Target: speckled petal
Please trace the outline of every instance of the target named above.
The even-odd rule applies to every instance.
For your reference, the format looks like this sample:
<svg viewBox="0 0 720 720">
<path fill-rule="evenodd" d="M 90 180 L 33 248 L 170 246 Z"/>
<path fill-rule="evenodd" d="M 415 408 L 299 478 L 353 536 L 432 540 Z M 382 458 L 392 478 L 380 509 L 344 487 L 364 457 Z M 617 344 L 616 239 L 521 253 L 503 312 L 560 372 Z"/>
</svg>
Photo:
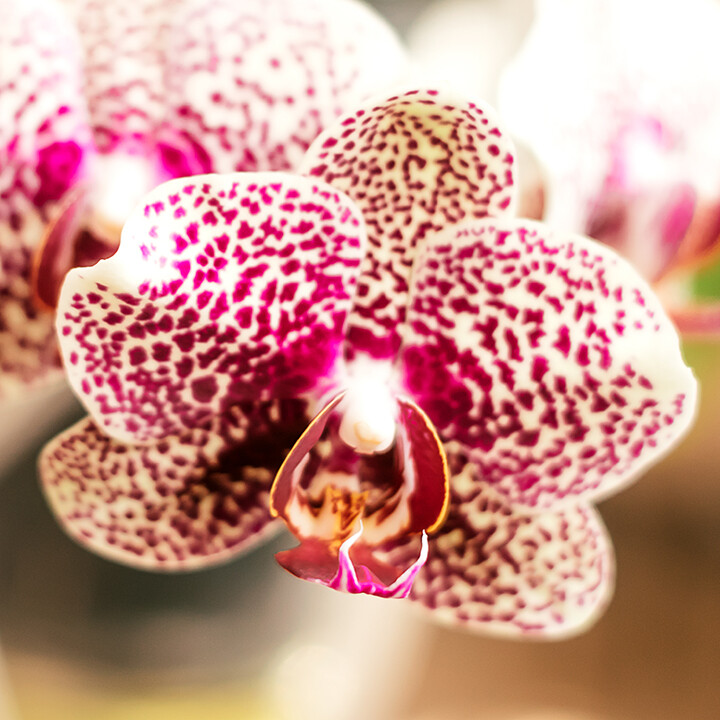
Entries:
<svg viewBox="0 0 720 720">
<path fill-rule="evenodd" d="M 406 56 L 393 30 L 368 6 L 354 0 L 212 0 L 191 0 L 184 2 L 174 17 L 169 47 L 168 122 L 165 128 L 169 150 L 180 149 L 180 154 L 192 159 L 194 172 L 220 172 L 295 169 L 312 140 L 340 114 L 348 111 L 381 88 L 399 81 L 406 70 Z"/>
<path fill-rule="evenodd" d="M 493 111 L 454 94 L 432 90 L 413 90 L 371 102 L 337 122 L 311 145 L 301 171 L 324 180 L 348 194 L 363 211 L 370 243 L 349 328 L 350 347 L 379 359 L 393 357 L 398 350 L 415 248 L 430 234 L 464 218 L 503 214 L 511 209 L 514 192 L 514 150 L 511 140 L 502 130 Z"/>
<path fill-rule="evenodd" d="M 559 638 L 584 631 L 602 612 L 611 598 L 614 582 L 614 559 L 611 545 L 602 522 L 592 507 L 580 505 L 529 516 L 516 515 L 484 482 L 480 471 L 471 465 L 454 468 L 459 471 L 453 478 L 453 496 L 450 516 L 438 535 L 431 538 L 428 561 L 416 577 L 410 597 L 431 610 L 434 618 L 479 632 L 512 637 Z M 456 456 L 450 459 L 453 466 L 460 457 Z"/>
<path fill-rule="evenodd" d="M 167 116 L 166 87 L 168 68 L 168 34 L 171 22 L 184 0 L 62 0 L 77 25 L 84 52 L 85 82 L 84 92 L 87 99 L 93 135 L 98 151 L 93 172 L 92 216 L 88 217 L 88 224 L 95 225 L 111 222 L 120 227 L 142 195 L 165 180 L 185 174 L 187 164 L 182 158 L 174 157 L 172 167 L 165 167 L 163 158 L 158 151 L 158 134 Z"/>
<path fill-rule="evenodd" d="M 358 212 L 347 198 L 322 183 L 280 173 L 242 173 L 177 179 L 157 188 L 141 204 L 125 226 L 119 252 L 91 268 L 77 268 L 68 274 L 58 305 L 58 329 L 69 380 L 99 425 L 116 438 L 137 442 L 179 433 L 238 401 L 294 397 L 313 389 L 315 382 L 331 374 L 337 360 L 365 242 Z"/>
<path fill-rule="evenodd" d="M 83 420 L 53 440 L 42 452 L 39 465 L 45 496 L 64 529 L 81 545 L 114 561 L 150 570 L 187 570 L 221 562 L 253 546 L 276 527 L 269 513 L 268 500 L 271 481 L 283 456 L 305 423 L 304 404 L 294 400 L 267 404 L 245 404 L 194 429 L 151 445 L 127 445 L 106 437 L 90 419 Z"/>
<path fill-rule="evenodd" d="M 427 250 L 416 266 L 408 335 L 402 361 L 409 392 L 430 417 L 443 440 L 461 442 L 480 469 L 483 480 L 496 488 L 512 505 L 537 510 L 553 507 L 559 500 L 574 501 L 607 495 L 623 486 L 677 442 L 695 417 L 696 381 L 682 360 L 677 334 L 651 290 L 630 265 L 606 247 L 580 236 L 555 235 L 543 224 L 513 219 L 484 219 L 451 229 Z"/>
<path fill-rule="evenodd" d="M 166 34 L 173 15 L 182 4 L 184 0 L 101 0 L 62 0 L 77 25 L 84 50 L 85 80 L 85 95 L 88 101 L 95 141 L 101 153 L 105 154 L 122 149 L 130 154 L 144 153 L 152 149 L 152 142 L 164 115 L 163 97 L 165 80 L 166 50 Z"/>
<path fill-rule="evenodd" d="M 29 0 L 25 2 L 4 2 L 0 8 L 0 394 L 11 393 L 59 366 L 51 316 L 39 312 L 32 302 L 30 280 L 33 250 L 40 242 L 45 225 L 64 196 L 85 173 L 90 139 L 81 87 L 81 59 L 77 37 L 67 17 L 56 3 L 43 0 Z"/>
</svg>

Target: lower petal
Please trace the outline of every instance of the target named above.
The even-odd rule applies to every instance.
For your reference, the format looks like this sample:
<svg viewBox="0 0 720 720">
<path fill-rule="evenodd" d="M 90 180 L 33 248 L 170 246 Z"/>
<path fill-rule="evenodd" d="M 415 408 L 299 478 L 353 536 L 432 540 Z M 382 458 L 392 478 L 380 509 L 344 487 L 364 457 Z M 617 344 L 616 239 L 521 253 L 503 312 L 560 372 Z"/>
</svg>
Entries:
<svg viewBox="0 0 720 720">
<path fill-rule="evenodd" d="M 425 564 L 428 554 L 428 543 L 427 534 L 423 531 L 421 537 L 421 549 L 417 559 L 392 581 L 388 584 L 384 584 L 373 564 L 368 563 L 357 566 L 350 557 L 351 550 L 362 534 L 362 527 L 358 532 L 346 540 L 340 548 L 339 557 L 338 572 L 329 586 L 337 590 L 341 590 L 351 593 L 359 593 L 375 595 L 386 598 L 405 598 L 411 590 L 414 579 L 421 567 Z"/>
<path fill-rule="evenodd" d="M 439 535 L 432 539 L 428 561 L 419 573 L 409 598 L 427 607 L 437 619 L 483 633 L 512 637 L 559 638 L 581 633 L 602 614 L 612 594 L 614 577 L 614 559 L 611 545 L 601 520 L 592 507 L 584 505 L 571 506 L 559 511 L 530 516 L 514 514 L 487 486 L 476 484 L 467 471 L 455 479 L 456 491 L 451 515 Z"/>
<path fill-rule="evenodd" d="M 67 534 L 85 547 L 114 561 L 149 570 L 177 571 L 218 564 L 252 547 L 276 526 L 271 517 L 268 502 L 270 485 L 280 460 L 305 420 L 303 402 L 256 404 L 214 419 L 212 423 L 152 445 L 127 445 L 107 437 L 87 418 L 53 440 L 42 452 L 39 465 L 45 496 Z"/>
</svg>

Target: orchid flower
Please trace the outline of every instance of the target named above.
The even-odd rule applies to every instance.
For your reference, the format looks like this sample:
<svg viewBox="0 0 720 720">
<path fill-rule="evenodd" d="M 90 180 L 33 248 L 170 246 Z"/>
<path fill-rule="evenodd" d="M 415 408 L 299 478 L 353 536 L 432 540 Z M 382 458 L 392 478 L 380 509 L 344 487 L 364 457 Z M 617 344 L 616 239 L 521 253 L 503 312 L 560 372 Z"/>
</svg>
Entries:
<svg viewBox="0 0 720 720">
<path fill-rule="evenodd" d="M 720 5 L 713 0 L 691 0 L 680 8 L 671 0 L 591 0 L 580 3 L 563 0 L 537 0 L 535 25 L 501 85 L 500 106 L 510 129 L 531 146 L 545 169 L 548 207 L 545 219 L 555 227 L 581 232 L 613 246 L 652 281 L 682 331 L 720 329 L 720 306 L 700 307 L 686 286 L 690 271 L 715 259 L 720 245 L 720 105 L 717 94 L 720 60 L 716 38 L 720 29 Z"/>
<path fill-rule="evenodd" d="M 154 190 L 130 217 L 115 256 L 68 274 L 59 299 L 57 328 L 70 382 L 90 415 L 48 444 L 39 460 L 44 493 L 65 530 L 79 543 L 110 559 L 146 569 L 170 571 L 206 567 L 246 550 L 284 522 L 300 543 L 276 555 L 280 564 L 301 578 L 349 592 L 411 599 L 444 620 L 495 634 L 556 637 L 579 631 L 597 616 L 611 595 L 613 572 L 611 545 L 592 503 L 625 486 L 681 438 L 693 416 L 697 384 L 681 357 L 677 335 L 648 284 L 608 247 L 513 216 L 515 150 L 493 111 L 452 93 L 411 89 L 361 106 L 321 134 L 307 152 L 299 175 L 275 173 L 207 175 L 171 181 Z"/>
<path fill-rule="evenodd" d="M 355 0 L 244 0 L 241 4 L 230 0 L 12 0 L 0 10 L 0 120 L 0 387 L 23 384 L 58 367 L 52 315 L 39 312 L 38 306 L 54 307 L 62 280 L 68 268 L 92 263 L 115 252 L 122 224 L 139 199 L 162 181 L 195 173 L 240 170 L 284 170 L 294 168 L 322 128 L 385 82 L 391 83 L 405 71 L 404 52 L 392 30 L 372 10 Z"/>
</svg>

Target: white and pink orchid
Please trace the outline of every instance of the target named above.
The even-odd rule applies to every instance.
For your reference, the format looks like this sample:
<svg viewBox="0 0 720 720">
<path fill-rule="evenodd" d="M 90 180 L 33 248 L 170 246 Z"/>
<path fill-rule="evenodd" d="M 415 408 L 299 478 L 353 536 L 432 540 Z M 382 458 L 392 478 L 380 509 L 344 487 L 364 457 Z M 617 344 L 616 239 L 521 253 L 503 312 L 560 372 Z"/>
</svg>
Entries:
<svg viewBox="0 0 720 720">
<path fill-rule="evenodd" d="M 129 218 L 116 255 L 93 266 L 69 272 L 58 305 L 58 333 L 70 381 L 90 415 L 46 446 L 39 463 L 45 493 L 60 522 L 75 540 L 108 558 L 148 570 L 185 570 L 214 564 L 246 550 L 284 522 L 300 544 L 277 555 L 280 563 L 299 577 L 342 590 L 414 600 L 444 620 L 498 634 L 555 637 L 577 632 L 599 615 L 612 591 L 613 562 L 610 542 L 592 503 L 626 485 L 679 440 L 693 418 L 697 384 L 681 357 L 677 335 L 647 283 L 613 251 L 581 236 L 557 234 L 541 224 L 512 216 L 516 161 L 512 144 L 492 110 L 437 90 L 409 90 L 362 106 L 317 137 L 303 160 L 300 173 L 235 173 L 174 180 L 155 189 Z"/>
<path fill-rule="evenodd" d="M 720 78 L 720 50 L 716 41 L 720 28 L 720 5 L 714 0 L 691 0 L 680 7 L 674 0 L 537 0 L 534 26 L 518 56 L 506 72 L 501 85 L 500 107 L 510 129 L 536 153 L 545 171 L 547 210 L 544 218 L 555 227 L 584 233 L 617 249 L 654 285 L 681 331 L 720 331 L 720 305 L 700 306 L 688 286 L 689 272 L 716 259 L 720 241 L 720 105 L 717 89 Z"/>
<path fill-rule="evenodd" d="M 397 80 L 405 71 L 405 54 L 395 34 L 370 8 L 355 0 L 242 0 L 8 0 L 0 10 L 0 390 L 17 390 L 59 368 L 51 313 L 41 313 L 39 306 L 54 306 L 64 274 L 71 267 L 91 264 L 115 251 L 121 226 L 140 197 L 164 180 L 196 173 L 241 170 L 285 170 L 294 168 L 323 127 L 385 83 Z"/>
</svg>

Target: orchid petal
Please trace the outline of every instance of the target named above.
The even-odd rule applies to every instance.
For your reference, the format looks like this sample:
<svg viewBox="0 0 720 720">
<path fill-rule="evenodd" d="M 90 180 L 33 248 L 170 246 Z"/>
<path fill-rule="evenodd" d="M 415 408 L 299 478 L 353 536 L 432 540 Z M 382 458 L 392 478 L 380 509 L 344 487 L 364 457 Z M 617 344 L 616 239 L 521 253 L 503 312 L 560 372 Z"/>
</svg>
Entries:
<svg viewBox="0 0 720 720">
<path fill-rule="evenodd" d="M 165 183 L 150 194 L 125 225 L 118 253 L 90 268 L 77 268 L 67 275 L 58 306 L 58 330 L 69 381 L 101 428 L 118 439 L 138 442 L 178 433 L 240 401 L 300 396 L 334 371 L 365 242 L 357 211 L 348 199 L 322 183 L 279 173 L 196 176 Z"/>
<path fill-rule="evenodd" d="M 430 234 L 462 219 L 510 212 L 514 190 L 514 150 L 510 138 L 503 132 L 493 111 L 454 94 L 429 90 L 413 90 L 365 104 L 353 114 L 344 117 L 314 141 L 300 171 L 321 178 L 349 195 L 360 208 L 366 221 L 371 251 L 366 257 L 348 333 L 350 347 L 376 358 L 391 358 L 398 351 L 415 248 Z"/>
<path fill-rule="evenodd" d="M 697 270 L 701 267 L 711 265 L 720 255 L 720 187 L 718 197 L 712 201 L 705 200 L 697 203 L 694 209 L 694 214 L 687 232 L 684 237 L 672 269 L 677 272 L 691 272 Z"/>
<path fill-rule="evenodd" d="M 720 185 L 720 145 L 716 129 L 720 120 L 720 103 L 715 92 L 720 54 L 714 38 L 720 29 L 720 7 L 712 0 L 690 0 L 679 14 L 673 0 L 589 0 L 580 4 L 565 0 L 538 1 L 535 23 L 522 49 L 502 80 L 499 107 L 510 129 L 534 148 L 548 173 L 548 212 L 545 218 L 554 228 L 595 236 L 590 222 L 609 191 L 634 219 L 615 240 L 629 245 L 621 250 L 649 280 L 664 269 L 664 262 L 657 263 L 657 253 L 669 250 L 657 234 L 678 232 L 677 216 L 670 214 L 668 228 L 657 223 L 664 195 L 683 182 L 695 189 L 700 204 L 717 198 Z M 655 211 L 634 213 L 633 205 L 637 202 Z M 667 52 L 669 37 L 679 52 Z"/>
<path fill-rule="evenodd" d="M 389 585 L 384 585 L 368 567 L 360 564 L 359 569 L 350 557 L 350 552 L 354 544 L 358 541 L 362 534 L 362 526 L 357 532 L 346 540 L 340 547 L 338 573 L 327 585 L 331 588 L 355 594 L 360 593 L 374 595 L 386 598 L 405 598 L 409 593 L 418 572 L 427 561 L 428 553 L 428 543 L 427 534 L 423 531 L 421 535 L 421 550 L 416 560 L 409 566 Z"/>
<path fill-rule="evenodd" d="M 415 579 L 410 598 L 430 609 L 435 619 L 480 632 L 504 636 L 555 638 L 576 634 L 587 628 L 604 610 L 612 593 L 614 582 L 614 556 L 606 531 L 597 513 L 589 506 L 571 505 L 559 510 L 528 516 L 515 514 L 500 496 L 485 484 L 482 472 L 472 462 L 463 466 L 460 455 L 451 454 L 450 463 L 454 468 L 452 509 L 446 524 L 432 541 L 428 560 Z"/>
<path fill-rule="evenodd" d="M 301 579 L 323 585 L 332 589 L 353 594 L 367 594 L 385 598 L 405 598 L 409 593 L 417 573 L 427 560 L 429 546 L 427 534 L 423 531 L 419 537 L 419 549 L 415 548 L 416 542 L 402 544 L 403 553 L 395 553 L 397 560 L 389 562 L 386 558 L 392 555 L 395 543 L 388 543 L 389 547 L 377 548 L 362 542 L 363 527 L 360 522 L 358 529 L 336 548 L 329 543 L 313 538 L 305 538 L 297 547 L 276 553 L 276 559 L 283 568 Z M 410 556 L 410 545 L 415 553 Z"/>
<path fill-rule="evenodd" d="M 90 227 L 114 225 L 113 239 L 116 244 L 120 228 L 140 198 L 158 184 L 175 176 L 190 174 L 164 165 L 164 159 L 158 149 L 158 134 L 166 118 L 166 78 L 168 71 L 167 38 L 172 19 L 184 0 L 102 0 L 63 0 L 76 24 L 84 52 L 85 85 L 84 91 L 89 111 L 94 141 L 98 151 L 93 168 L 92 211 L 86 222 Z M 175 159 L 183 168 L 187 164 Z"/>
<path fill-rule="evenodd" d="M 77 26 L 84 50 L 85 82 L 84 94 L 87 99 L 96 146 L 103 155 L 121 150 L 129 155 L 146 155 L 153 150 L 154 139 L 165 112 L 163 100 L 167 59 L 166 54 L 166 37 L 173 15 L 183 0 L 102 0 L 63 0 Z"/>
<path fill-rule="evenodd" d="M 10 393 L 58 369 L 58 357 L 51 318 L 34 307 L 30 284 L 33 250 L 40 241 L 46 224 L 65 195 L 85 175 L 90 140 L 81 88 L 81 62 L 76 34 L 61 9 L 53 1 L 30 0 L 20 3 L 3 3 L 0 13 L 0 394 Z"/>
<path fill-rule="evenodd" d="M 587 235 L 612 247 L 630 261 L 649 281 L 656 281 L 678 263 L 680 249 L 684 245 L 697 205 L 697 194 L 689 184 L 680 182 L 651 192 L 637 193 L 631 198 L 621 192 L 616 192 L 609 188 L 596 199 L 587 219 L 586 231 Z"/>
<path fill-rule="evenodd" d="M 107 437 L 90 419 L 85 419 L 55 438 L 43 451 L 39 465 L 45 496 L 63 528 L 80 544 L 109 559 L 141 568 L 167 571 L 186 570 L 223 562 L 254 545 L 279 526 L 273 522 L 268 509 L 269 488 L 279 460 L 305 421 L 304 405 L 296 400 L 265 404 L 244 404 L 204 425 L 152 445 L 126 445 Z"/>
<path fill-rule="evenodd" d="M 416 263 L 407 337 L 402 360 L 409 392 L 430 416 L 443 440 L 460 442 L 480 469 L 482 477 L 512 504 L 536 511 L 554 507 L 559 500 L 598 499 L 626 485 L 681 438 L 694 418 L 697 382 L 682 360 L 677 334 L 651 290 L 630 265 L 606 247 L 579 236 L 556 235 L 540 223 L 511 219 L 484 219 L 447 230 Z"/>
<path fill-rule="evenodd" d="M 170 148 L 183 148 L 182 155 L 193 159 L 193 172 L 288 170 L 296 168 L 308 146 L 323 128 L 381 87 L 401 80 L 407 62 L 401 44 L 391 27 L 369 7 L 353 0 L 244 0 L 240 3 L 230 0 L 196 0 L 184 3 L 174 19 L 169 48 L 170 63 L 167 101 L 171 109 L 166 130 Z"/>
</svg>

